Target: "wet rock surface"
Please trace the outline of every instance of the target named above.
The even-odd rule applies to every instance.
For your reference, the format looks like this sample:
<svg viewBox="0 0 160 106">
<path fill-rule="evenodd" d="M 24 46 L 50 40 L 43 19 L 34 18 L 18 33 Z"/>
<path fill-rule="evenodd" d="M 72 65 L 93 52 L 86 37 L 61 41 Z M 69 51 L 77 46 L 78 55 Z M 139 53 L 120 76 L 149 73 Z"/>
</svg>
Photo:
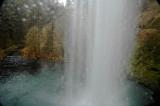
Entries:
<svg viewBox="0 0 160 106">
<path fill-rule="evenodd" d="M 147 0 L 146 3 L 145 7 L 142 13 L 140 20 L 140 24 L 139 26 L 140 30 L 138 36 L 135 54 L 133 65 L 133 75 L 136 80 L 141 84 L 153 91 L 153 96 L 152 94 L 153 102 L 150 104 L 145 106 L 160 106 L 160 64 L 160 54 L 159 56 L 160 50 L 160 27 L 160 9 L 159 0 Z"/>
</svg>

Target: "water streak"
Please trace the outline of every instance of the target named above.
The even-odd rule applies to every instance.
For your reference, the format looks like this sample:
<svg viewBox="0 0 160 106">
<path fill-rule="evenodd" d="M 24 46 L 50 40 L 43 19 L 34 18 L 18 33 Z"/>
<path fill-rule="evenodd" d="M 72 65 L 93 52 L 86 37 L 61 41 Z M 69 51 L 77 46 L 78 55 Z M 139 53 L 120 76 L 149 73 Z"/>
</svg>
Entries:
<svg viewBox="0 0 160 106">
<path fill-rule="evenodd" d="M 137 32 L 138 18 L 140 12 L 140 8 L 142 1 L 138 0 L 77 0 L 74 4 L 73 16 L 71 18 L 71 27 L 69 35 L 67 37 L 68 40 L 66 48 L 68 49 L 68 55 L 69 59 L 67 64 L 66 62 L 66 86 L 67 106 L 128 106 L 129 102 L 127 101 L 128 95 L 129 90 L 127 85 L 125 70 L 128 70 L 128 66 L 129 58 L 132 53 L 132 48 L 134 41 Z M 73 100 L 75 103 L 74 105 Z"/>
</svg>

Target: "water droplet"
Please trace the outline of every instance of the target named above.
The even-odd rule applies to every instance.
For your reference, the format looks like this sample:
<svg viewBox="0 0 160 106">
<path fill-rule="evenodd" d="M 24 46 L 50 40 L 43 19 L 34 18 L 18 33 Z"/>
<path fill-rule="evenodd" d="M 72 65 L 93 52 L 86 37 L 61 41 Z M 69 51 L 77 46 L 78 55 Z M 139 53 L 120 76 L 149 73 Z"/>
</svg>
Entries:
<svg viewBox="0 0 160 106">
<path fill-rule="evenodd" d="M 37 5 L 36 4 L 32 4 L 32 7 L 36 7 Z"/>
<path fill-rule="evenodd" d="M 21 10 L 18 6 L 17 10 L 20 11 Z"/>
<path fill-rule="evenodd" d="M 51 14 L 55 14 L 55 11 L 51 11 Z"/>
<path fill-rule="evenodd" d="M 26 18 L 22 18 L 22 21 L 25 22 L 26 22 Z"/>
<path fill-rule="evenodd" d="M 25 4 L 24 7 L 28 9 L 29 7 L 29 6 Z"/>
<path fill-rule="evenodd" d="M 40 3 L 38 4 L 42 6 L 44 4 L 42 2 L 38 2 Z"/>
</svg>

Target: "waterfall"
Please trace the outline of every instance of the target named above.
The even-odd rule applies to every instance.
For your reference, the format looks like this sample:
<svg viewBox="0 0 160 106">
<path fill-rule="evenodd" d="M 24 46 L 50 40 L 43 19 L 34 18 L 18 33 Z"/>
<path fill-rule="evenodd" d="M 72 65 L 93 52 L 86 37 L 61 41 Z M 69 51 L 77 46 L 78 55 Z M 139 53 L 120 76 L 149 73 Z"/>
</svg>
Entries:
<svg viewBox="0 0 160 106">
<path fill-rule="evenodd" d="M 145 88 L 133 81 L 128 80 L 126 72 L 129 70 L 129 61 L 133 51 L 132 51 L 138 29 L 138 19 L 142 4 L 144 0 L 59 0 L 60 4 L 61 2 L 65 9 L 65 14 L 63 18 L 58 20 L 57 23 L 64 24 L 62 28 L 64 32 L 64 50 L 65 54 L 64 63 L 66 64 L 56 64 L 52 67 L 46 64 L 46 65 L 42 63 L 42 69 L 39 70 L 39 73 L 32 75 L 24 73 L 13 75 L 3 81 L 4 80 L 0 81 L 0 105 L 7 106 L 143 106 L 152 101 L 151 92 L 146 88 Z M 53 3 L 53 0 L 45 1 L 47 4 Z M 30 71 L 30 68 L 24 66 L 24 70 Z M 41 6 L 45 9 L 44 5 Z"/>
<path fill-rule="evenodd" d="M 128 64 L 132 51 L 134 42 L 137 32 L 138 18 L 142 1 L 140 0 L 78 0 L 73 3 L 73 11 L 70 20 L 71 26 L 69 34 L 66 37 L 66 71 L 65 75 L 66 79 L 66 87 L 65 85 L 67 106 L 130 106 L 128 99 L 129 94 L 128 83 L 126 79 L 126 75 L 125 71 L 128 70 Z"/>
</svg>

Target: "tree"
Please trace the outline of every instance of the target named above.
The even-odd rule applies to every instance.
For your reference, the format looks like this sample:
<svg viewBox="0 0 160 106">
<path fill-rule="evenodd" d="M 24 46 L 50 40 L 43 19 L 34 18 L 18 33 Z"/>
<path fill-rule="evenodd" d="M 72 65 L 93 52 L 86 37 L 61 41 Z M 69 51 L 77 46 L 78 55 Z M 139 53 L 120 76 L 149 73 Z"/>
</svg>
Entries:
<svg viewBox="0 0 160 106">
<path fill-rule="evenodd" d="M 17 45 L 17 44 L 21 43 L 21 42 L 23 38 L 22 34 L 23 35 L 24 34 L 23 29 L 23 27 L 20 14 L 16 8 L 17 8 L 17 5 L 12 1 L 14 0 L 8 1 L 10 0 L 5 0 L 5 1 L 0 11 L 0 47 L 3 48 L 7 48 L 13 45 Z"/>
<path fill-rule="evenodd" d="M 63 59 L 63 42 L 62 44 L 63 40 L 62 42 L 63 38 L 62 35 L 59 33 L 58 32 L 54 26 L 54 24 L 48 24 L 45 26 L 44 27 L 42 31 L 42 35 L 40 36 L 43 36 L 39 39 L 42 39 L 40 44 L 41 46 L 41 51 L 44 56 L 45 54 L 45 58 L 47 58 L 53 60 L 57 62 L 58 61 L 62 61 Z"/>
<path fill-rule="evenodd" d="M 5 53 L 3 49 L 0 48 L 0 60 L 3 60 L 4 56 L 5 58 Z"/>
<path fill-rule="evenodd" d="M 34 59 L 38 59 L 40 56 L 40 39 L 39 39 L 41 34 L 38 28 L 39 27 L 34 26 L 33 27 L 32 26 L 26 35 L 25 38 L 25 47 L 22 51 L 24 56 L 27 57 L 33 58 Z"/>
</svg>

